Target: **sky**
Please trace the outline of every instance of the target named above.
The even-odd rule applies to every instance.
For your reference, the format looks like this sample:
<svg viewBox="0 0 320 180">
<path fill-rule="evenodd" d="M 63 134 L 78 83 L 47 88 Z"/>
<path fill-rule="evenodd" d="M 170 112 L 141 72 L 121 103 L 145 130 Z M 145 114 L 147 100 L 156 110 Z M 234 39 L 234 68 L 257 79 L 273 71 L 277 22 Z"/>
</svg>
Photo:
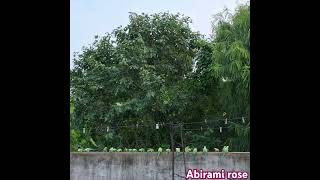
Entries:
<svg viewBox="0 0 320 180">
<path fill-rule="evenodd" d="M 191 25 L 192 30 L 197 31 L 209 37 L 211 33 L 211 23 L 213 15 L 222 12 L 225 7 L 233 11 L 237 5 L 247 1 L 239 0 L 71 0 L 70 3 L 70 68 L 73 69 L 73 61 L 72 61 L 74 52 L 81 52 L 82 46 L 87 46 L 93 42 L 95 34 L 101 36 L 108 32 L 110 33 L 112 30 L 122 25 L 123 26 L 127 25 L 129 21 L 128 17 L 130 12 L 134 12 L 139 14 L 143 13 L 147 13 L 149 14 L 161 12 L 180 13 L 190 17 L 193 21 Z"/>
</svg>

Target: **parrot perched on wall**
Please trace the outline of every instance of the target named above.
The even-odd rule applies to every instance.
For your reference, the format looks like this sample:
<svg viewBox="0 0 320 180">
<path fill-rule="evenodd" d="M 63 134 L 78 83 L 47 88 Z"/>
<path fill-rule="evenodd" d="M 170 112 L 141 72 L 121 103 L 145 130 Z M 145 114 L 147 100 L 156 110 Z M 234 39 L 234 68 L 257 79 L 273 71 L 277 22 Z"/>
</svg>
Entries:
<svg viewBox="0 0 320 180">
<path fill-rule="evenodd" d="M 108 148 L 106 146 L 103 150 L 103 152 L 108 152 Z"/>
<path fill-rule="evenodd" d="M 196 160 L 197 150 L 197 148 L 194 148 L 193 151 L 193 159 Z"/>
<path fill-rule="evenodd" d="M 150 148 L 146 151 L 149 152 L 154 152 L 154 149 Z"/>
<path fill-rule="evenodd" d="M 139 151 L 140 152 L 145 152 L 145 149 L 144 148 L 140 148 Z"/>
<path fill-rule="evenodd" d="M 171 149 L 166 149 L 166 153 L 170 153 L 171 151 Z"/>
<path fill-rule="evenodd" d="M 203 151 L 203 152 L 206 158 L 208 155 L 208 148 L 207 150 L 206 146 L 204 146 Z"/>
<path fill-rule="evenodd" d="M 138 152 L 137 149 L 132 149 L 132 152 Z"/>
<path fill-rule="evenodd" d="M 186 147 L 185 148 L 185 152 L 187 153 L 191 152 L 191 148 L 188 146 Z"/>
<path fill-rule="evenodd" d="M 193 154 L 196 154 L 197 152 L 197 148 L 194 148 L 193 150 Z"/>
<path fill-rule="evenodd" d="M 224 146 L 222 150 L 222 152 L 228 152 L 228 150 L 229 146 Z"/>
<path fill-rule="evenodd" d="M 79 147 L 78 152 L 83 152 L 84 150 L 80 148 Z"/>
<path fill-rule="evenodd" d="M 207 150 L 206 146 L 204 146 L 203 151 L 203 153 L 208 153 L 208 148 Z"/>
<path fill-rule="evenodd" d="M 122 152 L 122 151 L 121 147 L 120 149 L 117 149 L 117 152 Z"/>
<path fill-rule="evenodd" d="M 219 149 L 218 148 L 214 148 L 214 150 L 215 152 L 219 152 Z"/>
<path fill-rule="evenodd" d="M 160 146 L 158 149 L 158 158 L 163 150 Z"/>
<path fill-rule="evenodd" d="M 112 147 L 109 149 L 109 152 L 116 152 L 117 149 L 116 149 Z"/>
<path fill-rule="evenodd" d="M 89 152 L 93 150 L 94 149 L 88 148 L 84 149 L 85 152 Z"/>
</svg>

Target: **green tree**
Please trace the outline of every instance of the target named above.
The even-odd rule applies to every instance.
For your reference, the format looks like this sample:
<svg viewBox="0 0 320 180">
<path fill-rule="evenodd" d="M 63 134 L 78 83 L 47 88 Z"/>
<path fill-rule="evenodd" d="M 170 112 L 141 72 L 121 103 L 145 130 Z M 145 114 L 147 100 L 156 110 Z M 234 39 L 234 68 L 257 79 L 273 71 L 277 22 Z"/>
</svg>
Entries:
<svg viewBox="0 0 320 180">
<path fill-rule="evenodd" d="M 205 146 L 211 150 L 216 147 L 221 148 L 225 145 L 229 145 L 231 151 L 249 151 L 250 119 L 249 115 L 250 111 L 250 5 L 242 5 L 237 8 L 236 13 L 232 15 L 228 11 L 215 15 L 216 19 L 213 23 L 213 39 L 205 39 L 199 34 L 192 31 L 189 26 L 191 22 L 190 18 L 178 14 L 160 13 L 151 15 L 130 13 L 128 26 L 120 27 L 102 37 L 97 37 L 91 46 L 83 48 L 83 51 L 75 56 L 74 61 L 75 66 L 71 73 L 71 100 L 70 104 L 71 122 L 71 150 L 90 147 L 101 151 L 105 146 L 111 147 L 157 148 L 161 146 L 166 148 L 170 146 L 170 128 L 155 129 L 155 123 L 184 122 L 186 129 L 205 129 L 202 131 L 184 130 L 185 144 L 194 147 L 201 149 Z M 221 126 L 225 127 L 224 121 L 217 120 L 203 125 L 203 120 L 221 119 L 224 112 L 230 117 L 246 116 L 245 125 L 241 120 L 229 123 L 222 133 L 216 128 Z M 181 137 L 177 136 L 177 140 Z"/>
<path fill-rule="evenodd" d="M 231 124 L 229 135 L 226 140 L 232 149 L 238 151 L 249 151 L 250 119 L 250 41 L 250 6 L 246 4 L 238 7 L 233 15 L 226 11 L 216 16 L 217 20 L 213 23 L 214 27 L 214 38 L 212 42 L 213 51 L 212 54 L 212 63 L 211 68 L 213 75 L 217 78 L 221 79 L 218 92 L 219 102 L 223 110 L 229 114 L 229 116 L 233 117 L 246 116 L 246 124 L 238 123 Z"/>
<path fill-rule="evenodd" d="M 231 14 L 226 10 L 214 16 L 213 27 L 213 35 L 211 40 L 202 40 L 199 45 L 200 48 L 195 59 L 196 63 L 196 67 L 189 80 L 189 87 L 190 98 L 194 100 L 190 105 L 188 111 L 184 112 L 186 119 L 193 122 L 205 119 L 218 119 L 211 123 L 210 127 L 227 127 L 221 134 L 219 130 L 209 128 L 208 130 L 197 132 L 192 131 L 185 133 L 191 145 L 199 147 L 205 143 L 209 148 L 220 147 L 228 144 L 232 151 L 249 151 L 250 121 L 250 27 L 250 6 L 246 4 L 237 8 L 235 14 Z M 242 118 L 232 121 L 225 125 L 223 119 L 223 113 L 227 113 L 226 117 L 228 118 L 245 116 L 245 123 L 242 123 Z M 208 126 L 200 123 L 192 124 L 192 127 L 197 129 Z"/>
<path fill-rule="evenodd" d="M 237 8 L 235 15 L 231 15 L 227 10 L 216 16 L 216 23 L 214 23 L 214 34 L 212 60 L 212 71 L 216 77 L 222 79 L 221 85 L 220 96 L 222 101 L 221 104 L 224 104 L 225 111 L 234 116 L 238 116 L 244 114 L 249 114 L 250 101 L 249 97 L 250 91 L 250 22 L 250 6 L 246 5 L 243 5 Z"/>
<path fill-rule="evenodd" d="M 78 129 L 86 128 L 88 137 L 94 137 L 98 144 L 105 144 L 107 139 L 111 137 L 117 140 L 108 143 L 115 143 L 119 146 L 139 146 L 146 145 L 137 142 L 137 137 L 143 138 L 156 138 L 151 136 L 156 132 L 151 129 L 145 131 L 117 129 L 117 137 L 104 134 L 108 126 L 115 127 L 119 125 L 153 124 L 156 122 L 164 122 L 175 121 L 182 112 L 185 107 L 184 99 L 186 98 L 181 90 L 187 75 L 192 71 L 192 60 L 196 52 L 196 44 L 199 38 L 198 34 L 191 31 L 189 25 L 190 19 L 179 14 L 174 15 L 167 13 L 162 13 L 150 15 L 144 14 L 138 15 L 132 12 L 129 17 L 130 21 L 126 27 L 120 27 L 116 29 L 111 33 L 101 38 L 98 37 L 91 47 L 84 48 L 83 53 L 77 56 L 74 62 L 75 66 L 71 74 L 72 92 L 75 97 L 75 116 L 76 122 L 73 126 Z M 169 132 L 163 132 L 160 136 L 164 136 Z M 150 143 L 157 140 L 151 139 Z"/>
</svg>

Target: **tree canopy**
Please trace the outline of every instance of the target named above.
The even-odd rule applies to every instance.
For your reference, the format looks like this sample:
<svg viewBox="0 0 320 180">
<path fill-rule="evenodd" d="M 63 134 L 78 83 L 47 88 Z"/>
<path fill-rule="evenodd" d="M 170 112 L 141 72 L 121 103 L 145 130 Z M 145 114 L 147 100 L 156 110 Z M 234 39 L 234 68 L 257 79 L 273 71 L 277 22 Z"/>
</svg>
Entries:
<svg viewBox="0 0 320 180">
<path fill-rule="evenodd" d="M 226 11 L 216 16 L 217 21 L 213 23 L 213 39 L 205 39 L 201 34 L 192 31 L 190 27 L 191 19 L 180 14 L 160 13 L 150 15 L 130 13 L 128 26 L 117 28 L 112 32 L 100 37 L 96 36 L 95 41 L 88 47 L 84 47 L 82 52 L 74 57 L 74 67 L 71 71 L 71 98 L 70 105 L 71 121 L 71 150 L 75 150 L 80 147 L 90 147 L 101 150 L 105 147 L 133 147 L 137 148 L 158 147 L 170 147 L 169 128 L 156 129 L 155 124 L 161 125 L 172 122 L 186 123 L 184 133 L 186 145 L 197 147 L 207 146 L 209 148 L 220 147 L 228 144 L 233 151 L 249 151 L 250 99 L 249 100 L 250 74 L 250 10 L 248 5 L 243 5 L 238 7 L 235 14 L 231 15 Z M 221 118 L 243 117 L 247 117 L 244 124 L 239 118 L 225 125 Z M 222 126 L 227 130 L 222 133 L 215 129 Z M 205 124 L 200 122 L 207 120 L 215 120 Z M 192 130 L 201 128 L 201 131 Z"/>
</svg>

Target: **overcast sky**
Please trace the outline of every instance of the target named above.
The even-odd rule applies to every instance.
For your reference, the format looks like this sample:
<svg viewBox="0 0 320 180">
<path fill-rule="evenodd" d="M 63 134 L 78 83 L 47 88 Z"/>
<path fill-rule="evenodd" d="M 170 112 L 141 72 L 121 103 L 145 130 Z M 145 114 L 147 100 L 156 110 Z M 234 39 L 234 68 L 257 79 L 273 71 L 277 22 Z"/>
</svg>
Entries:
<svg viewBox="0 0 320 180">
<path fill-rule="evenodd" d="M 213 15 L 222 11 L 225 7 L 233 11 L 238 4 L 247 1 L 241 0 L 71 0 L 70 3 L 70 56 L 70 68 L 73 68 L 73 64 L 72 60 L 74 52 L 79 52 L 83 46 L 86 46 L 92 43 L 95 35 L 102 35 L 113 30 L 121 25 L 124 26 L 128 24 L 128 20 L 129 12 L 135 12 L 139 14 L 143 12 L 148 14 L 153 13 L 168 11 L 172 13 L 177 13 L 179 12 L 191 18 L 193 22 L 191 27 L 194 31 L 198 31 L 208 37 L 211 33 L 211 21 Z"/>
</svg>

